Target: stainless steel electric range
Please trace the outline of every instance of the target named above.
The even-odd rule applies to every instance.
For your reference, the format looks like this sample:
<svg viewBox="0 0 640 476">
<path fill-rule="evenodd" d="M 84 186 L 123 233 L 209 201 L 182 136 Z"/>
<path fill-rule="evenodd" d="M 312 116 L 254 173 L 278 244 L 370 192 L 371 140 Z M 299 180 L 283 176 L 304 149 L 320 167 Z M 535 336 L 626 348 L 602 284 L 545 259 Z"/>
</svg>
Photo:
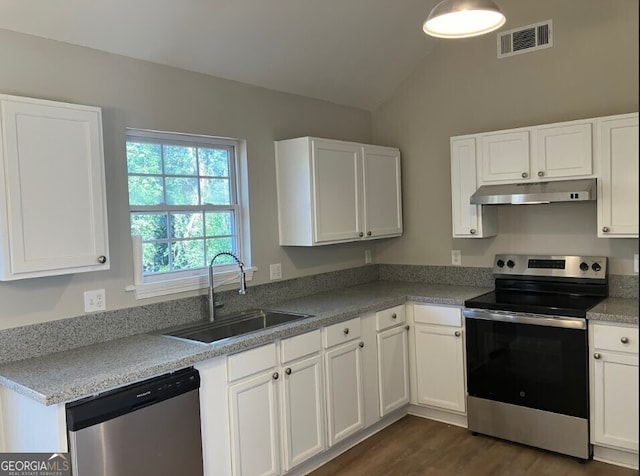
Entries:
<svg viewBox="0 0 640 476">
<path fill-rule="evenodd" d="M 608 292 L 607 261 L 606 257 L 497 255 L 494 264 L 495 291 L 465 301 L 468 423 L 469 430 L 585 459 L 592 455 L 589 440 L 589 405 L 587 311 L 606 297 Z"/>
</svg>

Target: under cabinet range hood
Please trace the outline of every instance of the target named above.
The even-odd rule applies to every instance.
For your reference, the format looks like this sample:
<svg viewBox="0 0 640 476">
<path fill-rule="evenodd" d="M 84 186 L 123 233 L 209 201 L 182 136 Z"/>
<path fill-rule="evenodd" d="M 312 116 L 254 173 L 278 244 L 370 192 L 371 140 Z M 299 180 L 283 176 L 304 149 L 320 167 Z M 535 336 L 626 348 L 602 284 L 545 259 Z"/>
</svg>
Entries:
<svg viewBox="0 0 640 476">
<path fill-rule="evenodd" d="M 478 205 L 506 205 L 529 204 L 543 204 L 559 202 L 591 201 L 596 200 L 596 179 L 584 179 L 582 180 L 571 180 L 546 182 L 493 185 L 482 185 L 470 198 L 470 203 Z"/>
</svg>

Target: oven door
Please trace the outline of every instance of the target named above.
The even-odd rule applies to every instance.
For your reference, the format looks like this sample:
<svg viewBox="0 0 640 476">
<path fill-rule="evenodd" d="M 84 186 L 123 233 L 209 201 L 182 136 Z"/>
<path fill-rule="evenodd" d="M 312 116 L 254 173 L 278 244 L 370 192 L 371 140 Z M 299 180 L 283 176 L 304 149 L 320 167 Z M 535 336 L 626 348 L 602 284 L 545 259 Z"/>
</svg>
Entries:
<svg viewBox="0 0 640 476">
<path fill-rule="evenodd" d="M 465 308 L 467 375 L 467 387 L 469 396 L 507 403 L 582 418 L 588 418 L 588 345 L 585 319 L 542 316 L 535 317 Z"/>
</svg>

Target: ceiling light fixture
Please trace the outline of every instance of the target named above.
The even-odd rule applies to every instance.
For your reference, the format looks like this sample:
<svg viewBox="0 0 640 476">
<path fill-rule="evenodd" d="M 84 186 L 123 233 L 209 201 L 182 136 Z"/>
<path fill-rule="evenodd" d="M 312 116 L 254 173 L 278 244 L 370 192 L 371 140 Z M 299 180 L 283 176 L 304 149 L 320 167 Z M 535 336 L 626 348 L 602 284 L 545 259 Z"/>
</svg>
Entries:
<svg viewBox="0 0 640 476">
<path fill-rule="evenodd" d="M 432 9 L 423 26 L 424 32 L 431 36 L 442 38 L 466 38 L 485 34 L 500 28 L 506 20 L 504 15 L 496 4 L 490 0 L 443 0 Z"/>
</svg>

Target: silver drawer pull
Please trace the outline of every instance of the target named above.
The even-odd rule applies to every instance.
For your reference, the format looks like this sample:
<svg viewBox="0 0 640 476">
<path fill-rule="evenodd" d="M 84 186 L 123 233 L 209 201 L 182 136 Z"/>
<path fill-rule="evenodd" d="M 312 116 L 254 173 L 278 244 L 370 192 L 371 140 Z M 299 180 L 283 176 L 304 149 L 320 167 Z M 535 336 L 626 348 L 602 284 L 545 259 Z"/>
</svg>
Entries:
<svg viewBox="0 0 640 476">
<path fill-rule="evenodd" d="M 594 359 L 598 359 L 597 360 L 601 358 L 601 355 L 598 353 L 594 353 Z"/>
<path fill-rule="evenodd" d="M 620 342 L 624 344 L 626 344 L 630 341 L 629 340 L 626 336 L 622 336 L 624 337 L 621 337 Z"/>
<path fill-rule="evenodd" d="M 279 378 L 279 374 L 278 372 L 274 372 L 272 375 L 272 377 L 275 381 L 276 380 Z"/>
<path fill-rule="evenodd" d="M 362 340 L 359 344 L 359 347 L 362 348 L 366 345 L 364 343 Z"/>
<path fill-rule="evenodd" d="M 459 331 L 455 331 L 454 334 L 456 337 L 460 337 L 461 336 L 461 332 Z"/>
<path fill-rule="evenodd" d="M 392 313 L 391 317 L 392 319 L 396 319 L 397 318 L 397 314 L 396 313 Z"/>
<path fill-rule="evenodd" d="M 344 334 L 347 335 L 349 334 L 349 328 L 345 328 L 343 331 Z"/>
</svg>

